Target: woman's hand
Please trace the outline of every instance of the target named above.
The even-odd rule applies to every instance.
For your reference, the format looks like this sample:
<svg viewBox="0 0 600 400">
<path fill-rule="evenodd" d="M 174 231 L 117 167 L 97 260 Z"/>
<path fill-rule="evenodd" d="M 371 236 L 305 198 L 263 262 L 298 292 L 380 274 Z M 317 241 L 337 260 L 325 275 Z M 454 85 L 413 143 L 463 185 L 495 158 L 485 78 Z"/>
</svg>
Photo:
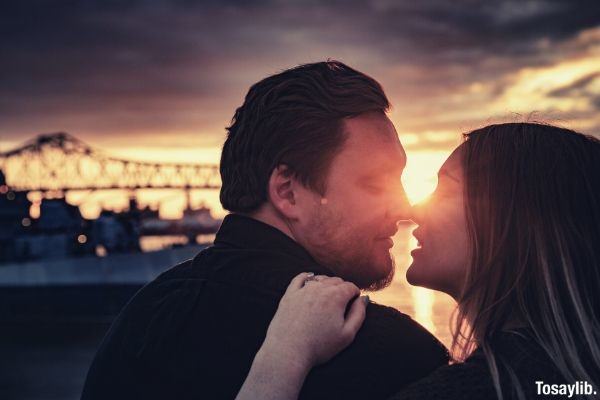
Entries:
<svg viewBox="0 0 600 400">
<path fill-rule="evenodd" d="M 341 279 L 302 273 L 293 279 L 281 300 L 277 311 L 268 329 L 265 341 L 256 356 L 248 376 L 236 399 L 290 400 L 297 399 L 305 377 L 313 366 L 326 362 L 350 344 L 364 321 L 368 297 L 359 297 L 360 291 L 355 285 Z"/>
<path fill-rule="evenodd" d="M 304 365 L 309 368 L 326 362 L 341 351 L 351 343 L 365 318 L 366 306 L 365 298 L 359 297 L 360 291 L 358 287 L 337 277 L 315 276 L 309 273 L 304 273 L 297 276 L 292 280 L 280 302 L 278 309 L 269 327 L 262 350 L 278 353 L 287 358 L 289 362 Z"/>
</svg>

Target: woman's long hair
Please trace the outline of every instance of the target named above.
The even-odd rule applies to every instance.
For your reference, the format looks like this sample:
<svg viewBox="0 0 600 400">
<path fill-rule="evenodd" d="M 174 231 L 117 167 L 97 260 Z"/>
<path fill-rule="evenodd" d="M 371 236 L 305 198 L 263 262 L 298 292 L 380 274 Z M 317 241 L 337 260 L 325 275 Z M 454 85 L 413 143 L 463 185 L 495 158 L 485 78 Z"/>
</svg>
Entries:
<svg viewBox="0 0 600 400">
<path fill-rule="evenodd" d="M 481 348 L 486 356 L 499 398 L 503 398 L 500 382 L 500 366 L 506 370 L 519 397 L 523 397 L 522 389 L 513 370 L 495 357 L 491 337 L 514 324 L 527 328 L 567 382 L 587 381 L 596 388 L 600 386 L 600 140 L 567 129 L 536 123 L 509 123 L 489 126 L 466 134 L 462 146 L 467 224 L 471 243 L 471 259 L 457 309 L 454 330 L 453 351 L 460 350 L 459 358 L 465 358 L 476 347 Z"/>
</svg>

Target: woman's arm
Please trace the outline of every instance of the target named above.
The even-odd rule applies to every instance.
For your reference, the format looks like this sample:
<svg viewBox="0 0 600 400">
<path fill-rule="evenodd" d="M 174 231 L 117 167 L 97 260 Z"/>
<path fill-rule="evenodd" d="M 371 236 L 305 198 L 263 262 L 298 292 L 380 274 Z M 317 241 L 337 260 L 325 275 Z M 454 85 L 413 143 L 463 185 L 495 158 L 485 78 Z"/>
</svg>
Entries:
<svg viewBox="0 0 600 400">
<path fill-rule="evenodd" d="M 309 273 L 303 273 L 293 279 L 281 300 L 277 311 L 269 327 L 264 343 L 255 358 L 248 376 L 235 400 L 293 400 L 297 399 L 307 374 L 313 366 L 327 362 L 351 343 L 364 320 L 368 298 L 359 297 L 360 291 L 356 286 L 339 278 L 320 276 L 315 277 Z M 349 302 L 351 306 L 346 313 Z"/>
<path fill-rule="evenodd" d="M 287 359 L 276 351 L 271 351 L 263 346 L 256 355 L 249 373 L 235 400 L 293 400 L 297 399 L 307 374 L 312 367 L 308 364 L 304 364 Z"/>
</svg>

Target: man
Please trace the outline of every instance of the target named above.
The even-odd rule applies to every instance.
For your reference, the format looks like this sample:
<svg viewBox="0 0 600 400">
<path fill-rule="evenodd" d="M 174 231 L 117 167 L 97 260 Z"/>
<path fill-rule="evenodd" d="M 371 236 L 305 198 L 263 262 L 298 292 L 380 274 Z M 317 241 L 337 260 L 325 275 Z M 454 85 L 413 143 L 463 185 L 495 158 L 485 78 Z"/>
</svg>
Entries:
<svg viewBox="0 0 600 400">
<path fill-rule="evenodd" d="M 141 290 L 124 309 L 109 331 L 90 369 L 82 398 L 87 399 L 158 398 L 189 399 L 233 399 L 242 385 L 280 299 L 291 279 L 301 272 L 338 276 L 366 289 L 384 288 L 392 279 L 394 268 L 390 250 L 398 221 L 406 217 L 409 208 L 400 180 L 406 157 L 393 126 L 385 113 L 390 105 L 380 85 L 371 78 L 339 62 L 330 61 L 299 66 L 267 78 L 251 87 L 242 106 L 236 111 L 223 148 L 221 162 L 222 189 L 220 199 L 224 208 L 230 211 L 217 234 L 214 245 L 192 259 L 169 270 Z M 382 399 L 447 362 L 447 350 L 420 325 L 393 309 L 370 303 L 366 319 L 353 344 L 332 361 L 313 370 L 306 380 L 301 399 Z"/>
</svg>

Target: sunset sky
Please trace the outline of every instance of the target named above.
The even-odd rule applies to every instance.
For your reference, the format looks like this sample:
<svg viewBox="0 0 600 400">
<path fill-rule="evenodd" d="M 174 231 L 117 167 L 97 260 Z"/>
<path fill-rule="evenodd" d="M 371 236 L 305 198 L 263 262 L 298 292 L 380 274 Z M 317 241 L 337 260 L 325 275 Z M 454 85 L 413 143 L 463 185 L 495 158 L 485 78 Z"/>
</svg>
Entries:
<svg viewBox="0 0 600 400">
<path fill-rule="evenodd" d="M 336 58 L 380 80 L 394 106 L 390 115 L 407 150 L 410 163 L 404 179 L 413 201 L 422 196 L 435 185 L 434 173 L 450 150 L 460 142 L 460 133 L 488 123 L 529 119 L 550 121 L 600 137 L 600 1 L 397 1 L 387 0 L 322 2 L 318 1 L 60 1 L 5 1 L 0 9 L 0 151 L 5 151 L 40 133 L 64 131 L 119 157 L 161 161 L 217 162 L 225 128 L 250 85 L 268 75 L 300 63 Z"/>
</svg>

